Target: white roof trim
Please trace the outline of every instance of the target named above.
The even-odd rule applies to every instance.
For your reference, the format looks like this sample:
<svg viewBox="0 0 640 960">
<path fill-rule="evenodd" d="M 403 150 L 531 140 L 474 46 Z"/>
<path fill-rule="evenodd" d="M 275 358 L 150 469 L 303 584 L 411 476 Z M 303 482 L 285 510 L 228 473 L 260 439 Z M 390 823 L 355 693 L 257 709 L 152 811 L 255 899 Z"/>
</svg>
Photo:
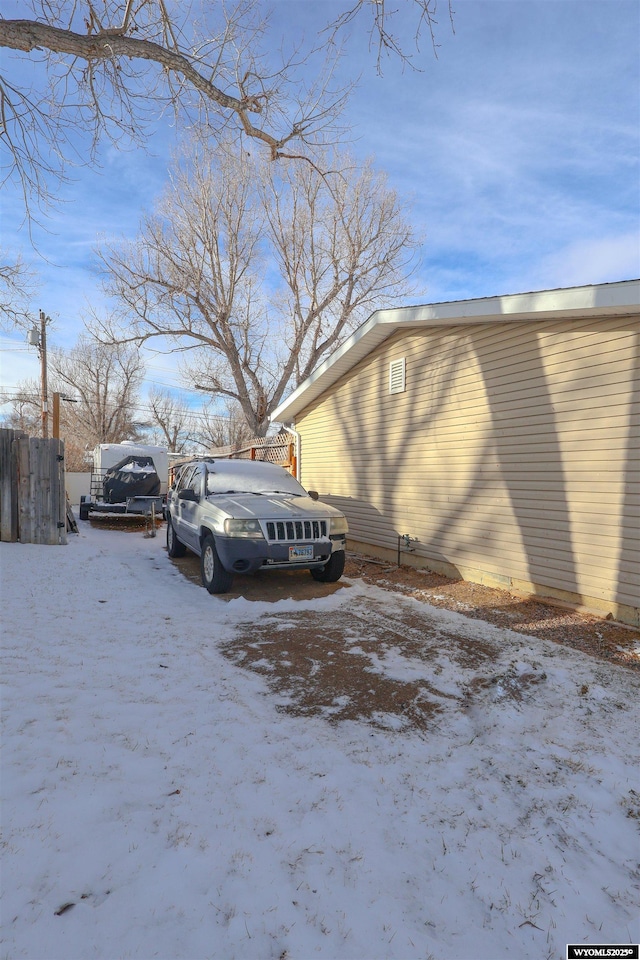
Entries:
<svg viewBox="0 0 640 960">
<path fill-rule="evenodd" d="M 297 414 L 316 399 L 377 346 L 400 329 L 418 327 L 423 328 L 475 323 L 486 323 L 562 319 L 588 314 L 600 316 L 624 315 L 636 313 L 640 310 L 640 279 L 612 283 L 541 291 L 528 293 L 389 309 L 374 312 L 364 324 L 338 348 L 282 403 L 274 410 L 270 420 L 290 424 Z"/>
</svg>

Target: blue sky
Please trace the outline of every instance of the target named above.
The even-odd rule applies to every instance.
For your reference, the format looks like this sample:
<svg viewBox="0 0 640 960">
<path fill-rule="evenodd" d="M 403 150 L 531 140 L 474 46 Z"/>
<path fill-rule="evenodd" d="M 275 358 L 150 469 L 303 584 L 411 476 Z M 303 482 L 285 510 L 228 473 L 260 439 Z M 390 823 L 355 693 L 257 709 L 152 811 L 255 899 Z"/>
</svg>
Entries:
<svg viewBox="0 0 640 960">
<path fill-rule="evenodd" d="M 424 37 L 419 73 L 387 60 L 379 78 L 364 35 L 352 35 L 341 68 L 344 78 L 362 77 L 344 116 L 353 136 L 350 146 L 357 157 L 375 156 L 377 166 L 388 173 L 391 185 L 409 202 L 414 225 L 425 241 L 418 280 L 426 301 L 452 300 L 630 278 L 640 275 L 640 3 L 629 0 L 455 0 L 453 34 L 441 1 L 437 59 Z M 172 131 L 159 126 L 147 152 L 103 149 L 100 169 L 78 169 L 47 225 L 50 232 L 35 231 L 40 258 L 33 253 L 26 228 L 21 227 L 21 198 L 9 185 L 2 191 L 2 246 L 32 261 L 41 278 L 41 290 L 33 314 L 41 307 L 54 319 L 51 341 L 65 348 L 75 344 L 88 303 L 103 302 L 91 254 L 99 234 L 135 235 L 140 216 L 163 187 L 172 145 Z M 345 6 L 332 0 L 283 0 L 272 4 L 274 37 L 315 36 L 323 24 Z M 7 388 L 40 370 L 36 350 L 26 348 L 22 337 L 1 337 L 2 384 Z M 149 377 L 166 385 L 178 384 L 172 357 L 157 357 Z M 4 17 L 25 15 L 23 3 L 3 0 Z M 9 70 L 12 57 L 3 55 L 3 70 Z"/>
</svg>

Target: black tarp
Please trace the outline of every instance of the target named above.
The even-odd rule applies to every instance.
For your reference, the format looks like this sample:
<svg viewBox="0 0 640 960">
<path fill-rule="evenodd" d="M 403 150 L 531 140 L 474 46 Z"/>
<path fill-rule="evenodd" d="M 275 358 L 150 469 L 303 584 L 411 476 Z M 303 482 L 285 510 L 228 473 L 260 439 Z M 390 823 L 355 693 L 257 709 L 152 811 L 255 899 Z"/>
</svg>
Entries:
<svg viewBox="0 0 640 960">
<path fill-rule="evenodd" d="M 153 461 L 152 457 L 132 454 L 126 457 L 107 470 L 103 482 L 103 500 L 108 503 L 124 503 L 129 497 L 146 496 L 156 496 L 160 494 L 161 483 Z"/>
</svg>

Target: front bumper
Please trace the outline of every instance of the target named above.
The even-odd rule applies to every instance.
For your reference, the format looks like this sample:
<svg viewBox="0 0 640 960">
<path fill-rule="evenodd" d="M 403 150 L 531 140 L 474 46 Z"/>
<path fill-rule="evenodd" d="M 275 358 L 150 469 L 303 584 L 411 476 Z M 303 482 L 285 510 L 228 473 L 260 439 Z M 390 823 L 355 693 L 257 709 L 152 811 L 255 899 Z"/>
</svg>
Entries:
<svg viewBox="0 0 640 960">
<path fill-rule="evenodd" d="M 324 565 L 330 557 L 332 552 L 346 549 L 346 536 L 340 535 L 311 542 L 303 541 L 296 543 L 285 542 L 271 543 L 265 540 L 254 540 L 246 538 L 228 538 L 216 536 L 215 540 L 217 552 L 222 565 L 229 572 L 246 574 L 255 573 L 259 568 L 272 569 L 293 569 L 297 568 L 308 569 Z M 313 559 L 297 560 L 289 560 L 289 548 L 293 546 L 313 546 Z"/>
</svg>

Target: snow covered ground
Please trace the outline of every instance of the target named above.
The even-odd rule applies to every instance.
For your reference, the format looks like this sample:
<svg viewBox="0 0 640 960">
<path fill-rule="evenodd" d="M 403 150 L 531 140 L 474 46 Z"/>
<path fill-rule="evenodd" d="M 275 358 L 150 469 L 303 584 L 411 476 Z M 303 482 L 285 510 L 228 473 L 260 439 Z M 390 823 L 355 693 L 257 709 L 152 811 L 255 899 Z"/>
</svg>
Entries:
<svg viewBox="0 0 640 960">
<path fill-rule="evenodd" d="M 84 525 L 65 548 L 1 543 L 3 654 L 2 960 L 273 958 L 429 958 L 455 960 L 564 958 L 566 943 L 639 942 L 638 905 L 640 796 L 637 731 L 638 675 L 563 648 L 418 603 L 359 582 L 317 599 L 268 602 L 215 598 L 185 578 L 167 558 L 162 531 L 156 539 Z M 289 715 L 265 677 L 232 661 L 223 651 L 249 623 L 299 622 L 303 612 L 336 625 L 349 618 L 355 662 L 367 657 L 372 677 L 408 678 L 427 684 L 437 676 L 441 707 L 426 729 L 395 729 L 392 722 Z M 424 618 L 425 628 L 500 649 L 491 684 L 482 657 L 464 664 L 440 652 L 411 656 L 388 648 L 372 654 L 367 625 L 384 609 L 389 616 Z"/>
</svg>

